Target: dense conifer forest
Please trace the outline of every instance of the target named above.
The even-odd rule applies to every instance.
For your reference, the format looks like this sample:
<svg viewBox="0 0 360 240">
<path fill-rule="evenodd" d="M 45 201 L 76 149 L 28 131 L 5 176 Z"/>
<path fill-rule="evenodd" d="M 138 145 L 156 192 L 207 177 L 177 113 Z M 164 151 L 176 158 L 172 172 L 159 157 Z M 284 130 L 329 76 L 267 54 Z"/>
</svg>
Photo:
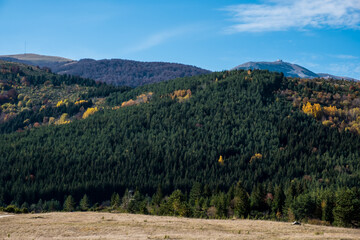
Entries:
<svg viewBox="0 0 360 240">
<path fill-rule="evenodd" d="M 310 80 L 302 83 L 299 79 L 286 79 L 283 74 L 256 70 L 252 71 L 236 70 L 178 79 L 131 89 L 114 90 L 107 92 L 104 104 L 85 119 L 76 120 L 66 124 L 50 124 L 20 132 L 0 135 L 0 204 L 9 211 L 20 211 L 20 207 L 31 211 L 115 209 L 126 212 L 211 218 L 245 217 L 285 220 L 299 219 L 322 224 L 332 224 L 355 227 L 359 226 L 360 214 L 360 167 L 359 156 L 360 138 L 355 128 L 351 128 L 357 121 L 347 115 L 353 105 L 349 103 L 337 105 L 343 110 L 329 111 L 347 91 L 353 91 L 355 101 L 357 88 L 356 83 L 341 81 Z M 330 94 L 327 102 L 315 97 L 319 91 Z M 341 86 L 341 92 L 332 87 L 335 83 Z"/>
</svg>

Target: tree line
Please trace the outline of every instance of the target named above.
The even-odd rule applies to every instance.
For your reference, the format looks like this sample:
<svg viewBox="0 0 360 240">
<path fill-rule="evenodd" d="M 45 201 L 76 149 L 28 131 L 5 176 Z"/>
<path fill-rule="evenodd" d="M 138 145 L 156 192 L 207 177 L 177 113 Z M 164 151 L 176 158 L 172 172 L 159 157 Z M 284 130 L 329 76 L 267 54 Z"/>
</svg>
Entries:
<svg viewBox="0 0 360 240">
<path fill-rule="evenodd" d="M 32 212 L 36 213 L 56 211 L 105 211 L 146 214 L 165 216 L 176 216 L 197 218 L 220 219 L 238 218 L 275 220 L 280 221 L 292 221 L 297 220 L 312 224 L 331 225 L 349 227 L 359 227 L 360 219 L 360 190 L 356 188 L 340 188 L 336 190 L 323 189 L 309 190 L 304 182 L 295 179 L 287 188 L 278 185 L 274 187 L 258 184 L 249 194 L 242 185 L 240 181 L 234 184 L 226 192 L 218 189 L 210 190 L 207 185 L 203 186 L 199 183 L 195 182 L 189 192 L 182 192 L 179 188 L 168 195 L 164 195 L 160 184 L 153 195 L 143 194 L 138 190 L 130 190 L 126 189 L 123 195 L 115 192 L 111 195 L 111 198 L 100 203 L 93 203 L 86 193 L 79 200 L 70 195 L 64 197 L 64 201 L 50 200 L 46 201 L 40 200 L 30 205 L 26 202 L 21 205 L 9 205 L 0 209 L 12 213 L 25 213 Z"/>
</svg>

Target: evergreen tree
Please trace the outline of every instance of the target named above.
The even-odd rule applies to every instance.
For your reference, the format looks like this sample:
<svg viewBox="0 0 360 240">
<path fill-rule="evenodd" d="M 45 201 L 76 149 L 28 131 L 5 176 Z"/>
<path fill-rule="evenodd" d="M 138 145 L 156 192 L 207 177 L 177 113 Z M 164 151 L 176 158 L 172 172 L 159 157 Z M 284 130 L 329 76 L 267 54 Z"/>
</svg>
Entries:
<svg viewBox="0 0 360 240">
<path fill-rule="evenodd" d="M 322 220 L 325 221 L 332 223 L 334 220 L 333 212 L 335 205 L 335 196 L 333 192 L 329 190 L 328 190 L 323 193 L 321 204 L 322 216 Z"/>
<path fill-rule="evenodd" d="M 75 201 L 71 195 L 69 195 L 66 199 L 64 203 L 63 210 L 64 208 L 64 212 L 65 211 L 71 212 L 75 210 Z"/>
<path fill-rule="evenodd" d="M 283 212 L 283 208 L 285 200 L 285 196 L 281 186 L 277 185 L 275 188 L 274 197 L 272 204 L 272 211 L 273 215 L 280 216 Z"/>
<path fill-rule="evenodd" d="M 81 200 L 80 200 L 79 204 L 80 208 L 82 211 L 86 211 L 88 210 L 90 206 L 90 202 L 87 195 L 85 194 Z"/>
<path fill-rule="evenodd" d="M 129 203 L 128 206 L 128 211 L 131 213 L 137 213 L 147 214 L 147 209 L 146 204 L 147 206 L 146 200 L 145 200 L 143 195 L 137 190 L 136 190 L 132 199 Z"/>
<path fill-rule="evenodd" d="M 116 208 L 120 207 L 121 203 L 120 196 L 119 194 L 114 192 L 111 197 L 111 207 L 116 209 Z"/>
<path fill-rule="evenodd" d="M 239 216 L 237 217 L 245 218 L 247 217 L 250 211 L 250 202 L 248 194 L 241 184 L 241 182 L 238 182 L 235 189 L 234 205 L 235 215 Z"/>
<path fill-rule="evenodd" d="M 162 188 L 160 184 L 159 184 L 157 188 L 157 190 L 155 194 L 154 194 L 152 199 L 152 203 L 156 205 L 156 206 L 160 206 L 160 204 L 163 198 Z"/>
<path fill-rule="evenodd" d="M 336 205 L 334 209 L 334 220 L 336 225 L 348 227 L 350 226 L 355 227 L 359 226 L 360 218 L 360 200 L 359 191 L 356 189 L 341 189 L 336 192 Z"/>
<path fill-rule="evenodd" d="M 263 188 L 261 184 L 257 184 L 255 188 L 253 190 L 250 197 L 251 205 L 251 209 L 256 211 L 261 212 L 265 211 L 267 207 L 266 208 L 265 198 L 265 194 L 263 190 Z"/>
<path fill-rule="evenodd" d="M 44 204 L 41 198 L 36 205 L 36 207 L 35 212 L 39 213 L 43 212 Z"/>
<path fill-rule="evenodd" d="M 195 182 L 192 187 L 190 193 L 189 198 L 189 202 L 191 206 L 193 206 L 197 205 L 199 200 L 201 196 L 201 184 L 197 182 Z"/>
<path fill-rule="evenodd" d="M 130 192 L 128 191 L 130 190 L 126 189 L 124 194 L 122 198 L 122 208 L 126 210 L 128 210 L 128 208 L 129 204 L 132 199 L 132 195 L 128 193 Z"/>
</svg>

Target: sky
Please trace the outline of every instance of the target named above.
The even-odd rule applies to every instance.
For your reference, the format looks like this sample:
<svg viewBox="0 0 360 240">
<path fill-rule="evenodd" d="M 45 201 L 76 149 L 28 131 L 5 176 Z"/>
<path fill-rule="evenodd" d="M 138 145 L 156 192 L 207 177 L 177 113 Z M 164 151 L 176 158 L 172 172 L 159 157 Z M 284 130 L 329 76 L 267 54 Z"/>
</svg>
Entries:
<svg viewBox="0 0 360 240">
<path fill-rule="evenodd" d="M 103 59 L 116 58 L 143 61 L 157 61 L 174 62 L 193 65 L 214 71 L 226 70 L 249 61 L 276 61 L 277 59 L 301 65 L 317 73 L 326 73 L 360 79 L 360 0 L 261 0 L 255 1 L 237 0 L 151 0 L 70 0 L 0 0 L 0 55 L 31 53 L 64 57 L 76 60 L 84 58 Z"/>
</svg>

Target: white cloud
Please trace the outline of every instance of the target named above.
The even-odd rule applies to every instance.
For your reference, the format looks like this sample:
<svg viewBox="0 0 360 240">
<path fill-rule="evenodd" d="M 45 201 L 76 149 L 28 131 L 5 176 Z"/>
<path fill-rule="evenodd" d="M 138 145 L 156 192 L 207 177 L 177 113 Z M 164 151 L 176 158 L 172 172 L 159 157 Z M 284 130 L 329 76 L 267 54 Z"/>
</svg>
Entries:
<svg viewBox="0 0 360 240">
<path fill-rule="evenodd" d="M 193 30 L 190 28 L 189 28 L 184 27 L 180 28 L 159 32 L 155 34 L 148 36 L 146 39 L 135 46 L 129 48 L 129 52 L 137 52 L 149 49 L 156 46 L 161 44 L 175 37 L 188 33 Z"/>
<path fill-rule="evenodd" d="M 267 0 L 261 4 L 240 4 L 227 7 L 221 10 L 229 12 L 235 24 L 227 29 L 227 33 L 246 32 L 284 31 L 291 29 L 303 30 L 310 28 L 341 28 L 360 29 L 360 0 Z"/>
</svg>

